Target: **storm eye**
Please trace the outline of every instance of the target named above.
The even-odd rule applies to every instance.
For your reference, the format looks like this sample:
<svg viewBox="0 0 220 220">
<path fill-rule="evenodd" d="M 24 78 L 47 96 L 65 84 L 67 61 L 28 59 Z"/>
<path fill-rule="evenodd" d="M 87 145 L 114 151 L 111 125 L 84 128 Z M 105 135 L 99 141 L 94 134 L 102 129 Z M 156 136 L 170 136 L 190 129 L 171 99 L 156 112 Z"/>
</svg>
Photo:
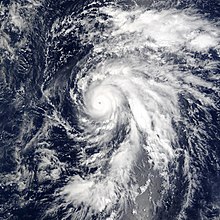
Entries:
<svg viewBox="0 0 220 220">
<path fill-rule="evenodd" d="M 93 118 L 105 120 L 110 119 L 117 112 L 117 108 L 123 107 L 122 106 L 123 98 L 118 89 L 113 86 L 109 85 L 102 85 L 94 84 L 96 85 L 91 85 L 85 93 L 85 100 L 84 98 L 85 106 L 85 112 L 87 113 Z"/>
</svg>

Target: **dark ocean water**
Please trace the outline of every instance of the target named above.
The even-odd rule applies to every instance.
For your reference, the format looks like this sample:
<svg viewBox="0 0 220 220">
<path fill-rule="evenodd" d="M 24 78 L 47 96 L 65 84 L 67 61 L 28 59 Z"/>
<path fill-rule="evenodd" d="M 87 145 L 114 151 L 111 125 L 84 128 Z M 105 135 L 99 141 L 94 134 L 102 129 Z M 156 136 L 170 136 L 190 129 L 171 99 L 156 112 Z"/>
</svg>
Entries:
<svg viewBox="0 0 220 220">
<path fill-rule="evenodd" d="M 177 219 L 198 220 L 220 220 L 220 126 L 219 122 L 220 62 L 220 4 L 219 0 L 205 1 L 129 1 L 34 1 L 0 1 L 0 219 L 38 220 L 45 219 L 88 219 L 173 220 Z"/>
</svg>

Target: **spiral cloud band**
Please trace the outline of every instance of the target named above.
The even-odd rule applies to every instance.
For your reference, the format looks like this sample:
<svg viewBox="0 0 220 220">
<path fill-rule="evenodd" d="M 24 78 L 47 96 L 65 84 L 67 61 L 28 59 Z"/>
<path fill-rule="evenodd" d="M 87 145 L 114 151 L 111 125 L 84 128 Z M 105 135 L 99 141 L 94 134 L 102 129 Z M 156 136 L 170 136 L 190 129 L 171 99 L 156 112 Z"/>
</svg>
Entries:
<svg viewBox="0 0 220 220">
<path fill-rule="evenodd" d="M 138 201 L 141 207 L 145 201 L 138 200 L 144 192 L 149 203 L 147 208 L 138 211 L 134 208 L 131 215 L 143 216 L 143 212 L 146 217 L 151 220 L 151 212 L 163 197 L 163 191 L 169 190 L 170 183 L 169 168 L 169 163 L 175 163 L 179 154 L 183 150 L 178 141 L 178 136 L 175 130 L 180 122 L 185 123 L 181 118 L 180 95 L 188 96 L 192 100 L 200 100 L 204 109 L 208 106 L 216 107 L 211 97 L 203 95 L 199 88 L 201 87 L 215 89 L 211 82 L 206 81 L 190 72 L 191 66 L 207 70 L 216 64 L 210 60 L 204 66 L 202 61 L 193 55 L 195 51 L 206 52 L 213 47 L 218 47 L 219 30 L 213 25 L 195 15 L 191 16 L 189 11 L 182 12 L 171 10 L 159 12 L 153 11 L 144 11 L 140 9 L 129 11 L 123 11 L 117 8 L 107 7 L 100 11 L 109 16 L 109 27 L 99 40 L 95 42 L 93 50 L 87 59 L 83 62 L 84 67 L 78 75 L 70 92 L 73 105 L 77 112 L 78 125 L 83 132 L 77 135 L 78 140 L 87 143 L 80 155 L 80 165 L 95 169 L 95 171 L 83 177 L 74 176 L 66 186 L 59 192 L 65 199 L 76 207 L 82 204 L 90 208 L 90 214 L 104 212 L 109 213 L 110 220 L 119 215 L 120 210 L 128 210 L 129 203 L 134 204 Z M 193 194 L 192 184 L 196 185 L 196 179 L 190 178 L 191 184 L 188 188 L 188 196 L 185 201 L 185 206 L 189 205 L 190 198 Z M 88 39 L 81 39 L 86 43 L 95 41 L 100 33 L 92 33 L 89 22 L 87 27 L 91 35 Z M 184 172 L 190 174 L 188 158 L 186 154 Z M 141 178 L 136 175 L 136 168 L 145 166 Z M 95 148 L 97 152 L 90 157 L 85 151 Z M 84 209 L 76 212 L 82 219 L 86 217 Z M 146 177 L 152 181 L 158 181 L 158 186 L 146 182 Z M 182 68 L 175 63 L 175 59 L 182 62 Z M 149 178 L 152 172 L 157 172 L 157 177 Z M 160 195 L 154 192 L 158 190 L 161 191 Z M 87 25 L 86 20 L 81 21 Z M 96 67 L 91 63 L 96 62 Z"/>
</svg>

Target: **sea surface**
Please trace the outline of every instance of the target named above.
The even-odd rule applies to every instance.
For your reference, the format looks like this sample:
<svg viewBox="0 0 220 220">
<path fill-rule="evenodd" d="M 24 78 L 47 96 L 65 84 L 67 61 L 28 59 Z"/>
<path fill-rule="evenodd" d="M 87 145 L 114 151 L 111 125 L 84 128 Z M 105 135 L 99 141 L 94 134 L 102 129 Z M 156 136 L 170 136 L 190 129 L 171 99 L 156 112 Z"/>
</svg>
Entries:
<svg viewBox="0 0 220 220">
<path fill-rule="evenodd" d="M 0 4 L 0 220 L 220 220 L 220 59 L 220 0 L 114 0 L 85 1 L 73 0 L 2 0 Z"/>
</svg>

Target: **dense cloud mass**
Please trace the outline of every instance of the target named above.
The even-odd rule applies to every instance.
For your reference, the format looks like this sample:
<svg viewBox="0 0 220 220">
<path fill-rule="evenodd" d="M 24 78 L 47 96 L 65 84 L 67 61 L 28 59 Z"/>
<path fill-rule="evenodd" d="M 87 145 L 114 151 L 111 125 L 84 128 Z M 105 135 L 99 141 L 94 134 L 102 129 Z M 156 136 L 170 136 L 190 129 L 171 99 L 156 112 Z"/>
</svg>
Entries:
<svg viewBox="0 0 220 220">
<path fill-rule="evenodd" d="M 220 218 L 220 179 L 219 172 L 220 158 L 219 143 L 220 128 L 219 124 L 220 42 L 220 6 L 217 0 L 208 2 L 198 1 L 90 1 L 81 2 L 60 0 L 56 2 L 47 0 L 23 1 L 16 0 L 0 2 L 0 101 L 0 125 L 1 139 L 0 153 L 0 215 L 4 219 L 77 219 L 81 220 L 88 219 L 172 220 L 204 220 L 209 219 L 216 220 Z"/>
</svg>

